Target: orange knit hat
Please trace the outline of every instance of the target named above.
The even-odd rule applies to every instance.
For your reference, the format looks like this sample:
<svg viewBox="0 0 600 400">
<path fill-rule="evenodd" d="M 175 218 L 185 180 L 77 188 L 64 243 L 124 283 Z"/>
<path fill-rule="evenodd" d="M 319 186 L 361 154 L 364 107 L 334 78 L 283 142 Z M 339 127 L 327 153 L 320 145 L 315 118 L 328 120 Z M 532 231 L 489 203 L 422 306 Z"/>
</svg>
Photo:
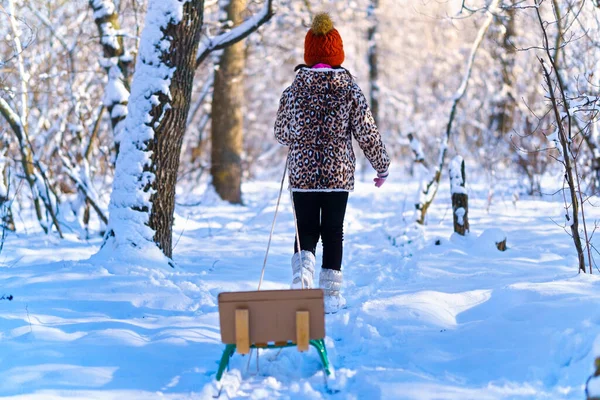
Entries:
<svg viewBox="0 0 600 400">
<path fill-rule="evenodd" d="M 305 46 L 304 59 L 306 64 L 310 66 L 320 63 L 327 64 L 333 66 L 339 66 L 343 63 L 345 56 L 343 48 L 343 43 L 338 31 L 334 28 L 333 23 L 327 13 L 320 13 L 315 16 L 310 30 L 307 33 L 305 39 Z"/>
</svg>

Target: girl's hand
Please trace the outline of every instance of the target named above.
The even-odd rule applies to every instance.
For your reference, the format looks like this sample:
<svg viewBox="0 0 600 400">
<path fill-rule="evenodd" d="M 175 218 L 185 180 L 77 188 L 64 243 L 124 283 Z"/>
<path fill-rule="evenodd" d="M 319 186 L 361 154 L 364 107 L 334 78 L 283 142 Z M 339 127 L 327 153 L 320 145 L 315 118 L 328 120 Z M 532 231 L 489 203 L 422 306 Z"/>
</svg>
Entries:
<svg viewBox="0 0 600 400">
<path fill-rule="evenodd" d="M 387 171 L 383 173 L 377 173 L 377 177 L 372 180 L 375 182 L 375 186 L 379 188 L 380 187 L 383 185 L 389 174 Z"/>
</svg>

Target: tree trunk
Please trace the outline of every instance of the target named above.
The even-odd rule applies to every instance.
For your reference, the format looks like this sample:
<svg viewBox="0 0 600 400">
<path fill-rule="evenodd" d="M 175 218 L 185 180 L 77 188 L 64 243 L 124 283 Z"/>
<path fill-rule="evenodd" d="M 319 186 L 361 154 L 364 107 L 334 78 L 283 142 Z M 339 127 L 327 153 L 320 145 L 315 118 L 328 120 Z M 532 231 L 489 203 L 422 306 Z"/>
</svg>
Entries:
<svg viewBox="0 0 600 400">
<path fill-rule="evenodd" d="M 172 258 L 172 228 L 174 217 L 174 212 L 177 174 L 181 150 L 191 98 L 195 68 L 195 58 L 200 36 L 203 19 L 203 0 L 196 0 L 185 3 L 182 21 L 175 25 L 170 24 L 164 32 L 164 36 L 170 38 L 171 48 L 165 52 L 163 61 L 167 66 L 176 68 L 169 88 L 171 99 L 169 106 L 155 131 L 154 141 L 148 143 L 148 147 L 152 152 L 152 166 L 155 176 L 152 188 L 155 192 L 151 196 L 152 209 L 150 214 L 149 225 L 155 232 L 154 240 L 166 256 Z M 166 103 L 168 99 L 165 96 L 162 100 Z"/>
<path fill-rule="evenodd" d="M 515 31 L 515 19 L 516 9 L 509 7 L 502 16 L 496 16 L 496 22 L 497 26 L 502 27 L 500 38 L 500 46 L 494 48 L 496 53 L 495 58 L 500 60 L 502 77 L 502 92 L 507 94 L 500 97 L 494 105 L 494 111 L 491 117 L 490 124 L 491 133 L 496 137 L 503 138 L 506 133 L 511 131 L 514 118 L 513 114 L 516 107 L 516 103 L 514 95 L 514 69 L 516 50 L 514 43 Z"/>
<path fill-rule="evenodd" d="M 367 59 L 369 70 L 369 104 L 373 118 L 377 126 L 379 126 L 379 109 L 378 62 L 377 33 L 378 20 L 376 15 L 379 4 L 379 0 L 370 0 L 367 10 L 367 21 L 369 25 L 367 32 L 367 38 L 368 48 Z M 360 166 L 361 178 L 363 181 L 366 179 L 365 175 L 369 168 L 369 163 L 366 157 L 360 155 Z"/>
<path fill-rule="evenodd" d="M 367 36 L 369 46 L 368 51 L 369 78 L 370 90 L 370 106 L 372 114 L 376 124 L 379 124 L 379 97 L 378 74 L 378 62 L 377 35 L 377 18 L 376 13 L 379 6 L 379 0 L 371 0 L 367 14 L 370 24 Z"/>
<path fill-rule="evenodd" d="M 543 59 L 539 58 L 547 85 L 549 97 L 552 106 L 551 110 L 554 114 L 561 151 L 562 158 L 561 162 L 564 167 L 564 178 L 569 188 L 570 205 L 565 198 L 566 222 L 570 227 L 571 234 L 578 256 L 579 272 L 586 273 L 584 250 L 582 246 L 582 239 L 579 229 L 579 219 L 581 215 L 585 246 L 587 252 L 590 275 L 593 264 L 584 207 L 585 202 L 582 194 L 580 177 L 577 165 L 577 156 L 578 152 L 574 152 L 572 148 L 579 149 L 582 141 L 574 141 L 571 108 L 567 99 L 566 89 L 560 76 L 560 72 L 555 59 L 559 53 L 555 51 L 554 58 L 550 51 L 550 46 L 546 28 L 547 24 L 542 18 L 540 11 L 542 0 L 535 1 L 537 19 L 542 32 L 542 38 L 543 48 L 550 63 L 550 69 L 547 68 Z M 555 82 L 559 97 L 556 97 L 551 74 L 553 70 L 556 78 Z M 558 38 L 556 43 L 560 43 L 562 39 Z M 564 120 L 566 127 L 562 124 Z"/>
<path fill-rule="evenodd" d="M 451 162 L 449 171 L 450 179 L 452 203 L 453 212 L 454 232 L 464 236 L 470 229 L 468 218 L 468 196 L 465 189 L 465 183 L 466 179 L 465 174 L 465 163 L 461 156 L 457 156 Z"/>
<path fill-rule="evenodd" d="M 196 57 L 203 20 L 204 0 L 188 1 L 182 5 L 174 2 L 171 10 L 162 0 L 150 0 L 132 84 L 132 88 L 119 156 L 117 160 L 109 210 L 110 214 L 106 242 L 112 241 L 116 249 L 125 244 L 138 248 L 144 253 L 150 253 L 155 243 L 168 258 L 172 257 L 172 229 L 175 199 L 176 180 L 180 154 L 189 109 L 195 69 Z"/>
<path fill-rule="evenodd" d="M 570 227 L 571 235 L 573 241 L 577 252 L 579 268 L 580 272 L 586 273 L 585 261 L 579 228 L 579 215 L 580 205 L 577 196 L 577 190 L 576 175 L 573 170 L 573 164 L 577 161 L 573 159 L 571 150 L 569 146 L 572 141 L 570 133 L 570 117 L 569 113 L 559 109 L 559 106 L 555 97 L 550 72 L 546 68 L 542 59 L 540 59 L 548 88 L 549 95 L 552 105 L 552 109 L 558 129 L 559 139 L 563 157 L 564 177 L 569 188 L 570 204 L 565 205 L 567 223 Z M 569 133 L 565 132 L 560 115 L 561 111 L 567 115 L 567 124 L 569 124 Z M 567 105 L 563 103 L 563 109 L 569 110 Z M 554 61 L 550 59 L 552 66 Z"/>
<path fill-rule="evenodd" d="M 112 0 L 88 0 L 94 15 L 94 19 L 98 29 L 99 37 L 103 52 L 102 64 L 108 76 L 108 82 L 105 88 L 104 105 L 108 108 L 114 135 L 117 157 L 118 156 L 121 125 L 127 114 L 127 105 L 130 91 L 129 68 L 131 61 L 131 56 L 125 49 L 118 19 L 116 8 Z"/>
<path fill-rule="evenodd" d="M 214 187 L 216 191 L 222 199 L 235 204 L 242 204 L 241 191 L 242 170 L 241 157 L 243 146 L 243 118 L 242 109 L 244 96 L 243 77 L 245 65 L 245 56 L 244 45 L 241 41 L 223 50 L 218 67 L 215 71 L 212 107 L 211 142 L 211 174 Z M 225 7 L 228 19 L 232 22 L 234 27 L 239 25 L 243 21 L 242 14 L 245 8 L 245 0 L 231 0 Z"/>
<path fill-rule="evenodd" d="M 570 227 L 572 239 L 577 252 L 578 257 L 579 271 L 585 273 L 586 271 L 584 254 L 579 231 L 579 220 L 580 204 L 577 198 L 577 175 L 574 171 L 574 165 L 576 165 L 576 159 L 574 159 L 570 146 L 572 142 L 571 117 L 565 94 L 564 89 L 560 84 L 560 80 L 557 80 L 559 93 L 563 102 L 561 109 L 555 96 L 553 82 L 549 71 L 546 67 L 542 58 L 539 58 L 548 88 L 548 92 L 558 131 L 558 136 L 562 157 L 561 163 L 564 165 L 564 178 L 569 188 L 570 205 L 565 199 L 565 205 L 566 213 L 565 218 L 567 223 Z M 544 46 L 553 71 L 556 71 L 554 60 L 550 54 L 547 35 L 545 30 L 545 26 L 540 14 L 539 9 L 537 9 L 537 15 L 543 34 Z M 560 113 L 564 113 L 568 129 L 563 126 L 563 120 Z"/>
</svg>

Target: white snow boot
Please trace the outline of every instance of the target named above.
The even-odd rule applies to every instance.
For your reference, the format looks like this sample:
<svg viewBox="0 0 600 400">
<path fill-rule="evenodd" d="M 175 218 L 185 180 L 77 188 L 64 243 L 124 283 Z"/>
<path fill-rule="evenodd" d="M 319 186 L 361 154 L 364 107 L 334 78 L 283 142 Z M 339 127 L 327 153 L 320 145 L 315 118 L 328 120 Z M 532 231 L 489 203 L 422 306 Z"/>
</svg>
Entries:
<svg viewBox="0 0 600 400">
<path fill-rule="evenodd" d="M 342 284 L 342 272 L 340 271 L 329 269 L 322 269 L 319 278 L 319 287 L 323 289 L 324 293 L 324 303 L 325 313 L 332 314 L 330 313 L 335 313 L 346 306 L 346 301 L 340 293 Z"/>
<path fill-rule="evenodd" d="M 293 279 L 291 287 L 293 289 L 309 289 L 313 288 L 313 284 L 315 267 L 316 262 L 315 255 L 309 251 L 303 250 L 299 253 L 295 253 L 292 258 L 292 265 Z"/>
</svg>

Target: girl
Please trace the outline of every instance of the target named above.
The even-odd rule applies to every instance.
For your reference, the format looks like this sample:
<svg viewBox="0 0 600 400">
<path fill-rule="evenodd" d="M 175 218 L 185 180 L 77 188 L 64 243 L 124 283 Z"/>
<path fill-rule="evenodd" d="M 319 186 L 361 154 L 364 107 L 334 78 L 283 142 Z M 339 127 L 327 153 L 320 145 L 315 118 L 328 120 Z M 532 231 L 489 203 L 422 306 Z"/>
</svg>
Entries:
<svg viewBox="0 0 600 400">
<path fill-rule="evenodd" d="M 341 296 L 342 274 L 341 270 L 342 254 L 343 226 L 348 194 L 354 187 L 355 158 L 352 145 L 353 136 L 377 173 L 374 184 L 379 188 L 388 176 L 389 158 L 363 93 L 347 70 L 341 67 L 344 60 L 343 43 L 329 16 L 323 13 L 315 16 L 313 23 L 305 38 L 304 64 L 296 67 L 297 74 L 292 85 L 285 90 L 281 98 L 275 125 L 275 137 L 280 143 L 289 147 L 288 160 L 289 180 L 298 226 L 299 243 L 295 242 L 295 249 L 300 249 L 292 256 L 293 288 L 311 288 L 313 284 L 316 247 L 320 237 L 323 245 L 322 267 L 319 277 L 319 287 L 324 290 L 326 313 L 334 313 L 345 306 L 345 299 Z"/>
</svg>

